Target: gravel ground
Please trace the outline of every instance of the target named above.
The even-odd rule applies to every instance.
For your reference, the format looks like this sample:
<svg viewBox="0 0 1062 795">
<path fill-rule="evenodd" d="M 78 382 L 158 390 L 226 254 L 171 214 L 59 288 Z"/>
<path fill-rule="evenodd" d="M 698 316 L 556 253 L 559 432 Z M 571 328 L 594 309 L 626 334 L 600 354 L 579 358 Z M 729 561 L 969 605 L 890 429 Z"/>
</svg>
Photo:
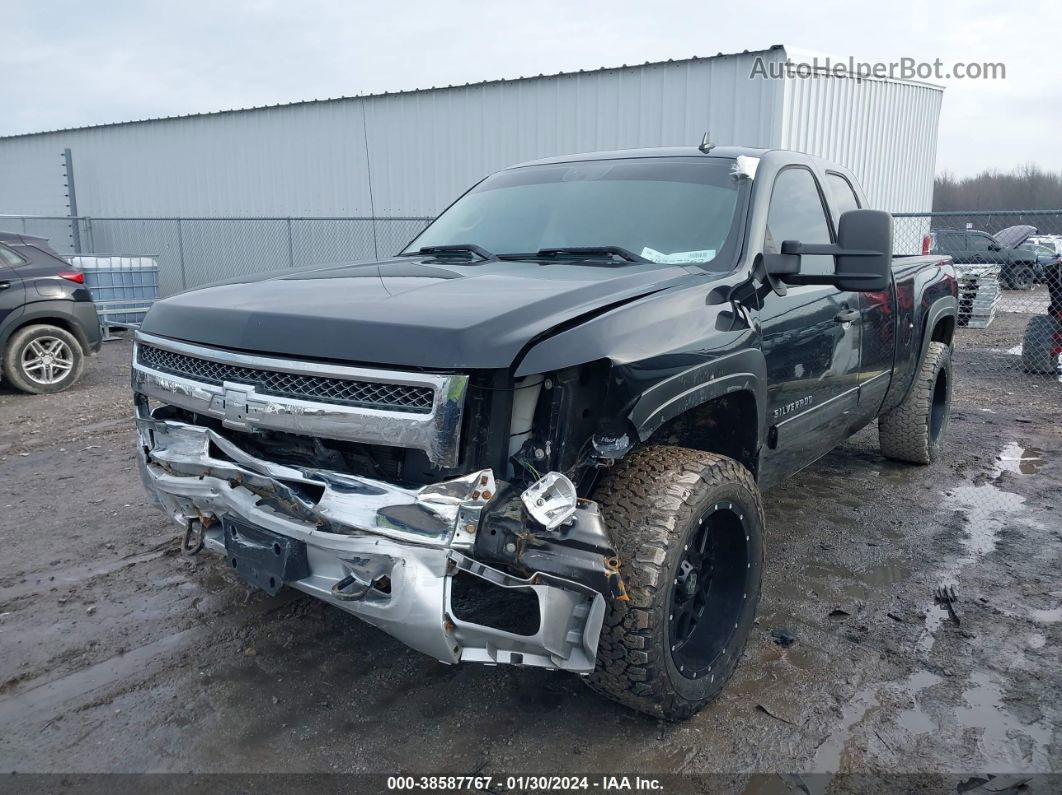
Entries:
<svg viewBox="0 0 1062 795">
<path fill-rule="evenodd" d="M 574 676 L 537 670 L 444 665 L 412 651 L 352 617 L 287 589 L 274 598 L 247 589 L 208 553 L 190 559 L 177 554 L 176 527 L 149 504 L 136 474 L 128 381 L 128 342 L 108 342 L 77 387 L 63 395 L 31 397 L 0 388 L 0 748 L 0 769 L 25 772 L 206 772 L 607 773 L 777 773 L 839 771 L 859 773 L 988 774 L 1062 771 L 1062 580 L 1059 576 L 1062 384 L 1015 373 L 977 376 L 983 357 L 966 331 L 956 353 L 959 378 L 945 459 L 926 469 L 887 462 L 877 451 L 875 431 L 870 428 L 767 495 L 768 558 L 758 622 L 738 673 L 720 698 L 684 725 L 660 724 L 597 697 Z M 933 589 L 942 582 L 956 583 L 958 624 L 933 602 Z"/>
</svg>

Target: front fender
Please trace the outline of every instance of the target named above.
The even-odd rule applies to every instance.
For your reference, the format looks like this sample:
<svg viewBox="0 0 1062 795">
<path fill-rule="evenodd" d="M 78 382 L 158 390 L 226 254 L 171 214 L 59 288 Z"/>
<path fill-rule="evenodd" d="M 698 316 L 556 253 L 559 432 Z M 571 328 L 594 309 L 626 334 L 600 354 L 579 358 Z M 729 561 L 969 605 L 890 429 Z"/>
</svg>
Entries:
<svg viewBox="0 0 1062 795">
<path fill-rule="evenodd" d="M 765 416 L 767 372 L 756 331 L 747 326 L 730 301 L 720 299 L 730 286 L 715 276 L 681 289 L 666 289 L 602 314 L 534 343 L 514 366 L 516 377 L 561 369 L 589 361 L 608 360 L 611 364 L 605 417 L 610 420 L 623 420 L 643 442 L 664 423 L 703 403 L 744 390 L 755 398 L 757 417 Z M 765 430 L 758 421 L 755 436 L 762 447 Z"/>
<path fill-rule="evenodd" d="M 765 417 L 767 380 L 766 362 L 761 351 L 753 347 L 728 354 L 689 369 L 661 381 L 647 389 L 641 394 L 628 417 L 637 431 L 640 440 L 644 441 L 662 425 L 696 407 L 712 400 L 739 392 L 749 392 L 755 400 L 757 418 Z M 765 423 L 757 422 L 758 448 L 764 443 Z"/>
<path fill-rule="evenodd" d="M 731 304 L 709 304 L 707 298 L 714 279 L 703 278 L 688 286 L 661 290 L 620 305 L 568 328 L 559 328 L 528 346 L 514 364 L 515 377 L 557 370 L 604 358 L 620 365 L 640 362 L 670 354 L 711 352 L 728 345 L 730 338 L 743 332 L 718 331 L 716 327 L 719 314 L 730 309 Z"/>
</svg>

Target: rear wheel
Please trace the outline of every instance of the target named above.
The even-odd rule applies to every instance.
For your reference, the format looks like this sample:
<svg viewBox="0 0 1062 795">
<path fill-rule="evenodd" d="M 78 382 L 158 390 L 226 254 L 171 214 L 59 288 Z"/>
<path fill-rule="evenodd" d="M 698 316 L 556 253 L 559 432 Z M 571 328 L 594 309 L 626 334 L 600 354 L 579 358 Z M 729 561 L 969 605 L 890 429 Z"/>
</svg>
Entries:
<svg viewBox="0 0 1062 795">
<path fill-rule="evenodd" d="M 74 336 L 64 329 L 55 326 L 42 324 L 29 326 L 21 329 L 12 336 L 4 356 L 3 369 L 5 380 L 21 391 L 36 394 L 61 392 L 73 385 L 80 378 L 83 368 L 84 356 L 80 345 Z"/>
<path fill-rule="evenodd" d="M 879 441 L 882 452 L 888 458 L 913 463 L 930 464 L 940 456 L 949 420 L 952 382 L 951 351 L 949 346 L 941 342 L 930 342 L 928 351 L 909 393 L 901 404 L 879 418 Z"/>
<path fill-rule="evenodd" d="M 728 457 L 675 447 L 653 446 L 634 453 L 620 462 L 595 493 L 620 557 L 629 601 L 612 601 L 601 633 L 596 670 L 588 681 L 595 690 L 638 711 L 671 720 L 686 719 L 718 694 L 736 668 L 754 622 L 762 578 L 764 517 L 759 492 L 750 471 Z"/>
<path fill-rule="evenodd" d="M 1031 373 L 1054 374 L 1058 366 L 1058 353 L 1062 338 L 1062 321 L 1049 315 L 1038 315 L 1030 319 L 1024 335 L 1022 347 L 1022 361 L 1024 369 Z"/>
</svg>

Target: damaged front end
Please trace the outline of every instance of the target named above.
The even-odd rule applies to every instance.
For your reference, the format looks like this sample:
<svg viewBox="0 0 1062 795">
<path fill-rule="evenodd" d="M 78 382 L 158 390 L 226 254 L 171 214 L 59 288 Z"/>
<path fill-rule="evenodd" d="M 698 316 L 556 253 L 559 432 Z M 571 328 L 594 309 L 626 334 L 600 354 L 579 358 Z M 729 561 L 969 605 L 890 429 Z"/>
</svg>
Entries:
<svg viewBox="0 0 1062 795">
<path fill-rule="evenodd" d="M 449 664 L 464 661 L 531 665 L 587 673 L 593 669 L 607 599 L 626 598 L 615 553 L 595 504 L 581 499 L 563 522 L 547 529 L 522 509 L 520 488 L 486 468 L 422 485 L 404 485 L 347 471 L 267 460 L 252 441 L 266 427 L 298 432 L 301 418 L 322 416 L 331 409 L 290 398 L 275 401 L 252 384 L 212 383 L 200 373 L 155 369 L 160 357 L 149 360 L 135 351 L 133 372 L 142 480 L 158 504 L 188 531 L 187 551 L 202 546 L 225 557 L 228 566 L 247 581 L 273 594 L 286 584 L 350 612 L 418 650 Z M 347 426 L 352 439 L 384 412 L 346 408 Z M 438 408 L 455 412 L 437 398 L 430 413 L 415 418 L 426 427 L 445 427 L 434 414 Z M 451 453 L 456 440 L 425 436 L 425 449 Z M 225 406 L 226 394 L 239 394 L 238 410 Z M 168 351 L 167 341 L 152 339 L 151 345 Z M 181 344 L 182 357 L 200 354 Z M 212 350 L 210 356 L 220 361 L 226 354 Z"/>
</svg>

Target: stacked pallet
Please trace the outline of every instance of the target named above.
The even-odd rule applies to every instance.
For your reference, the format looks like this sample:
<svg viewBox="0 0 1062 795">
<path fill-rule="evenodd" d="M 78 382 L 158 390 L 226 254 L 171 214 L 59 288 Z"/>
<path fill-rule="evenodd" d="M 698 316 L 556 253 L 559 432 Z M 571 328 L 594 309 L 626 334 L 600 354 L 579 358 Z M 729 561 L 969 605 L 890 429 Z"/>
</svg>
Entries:
<svg viewBox="0 0 1062 795">
<path fill-rule="evenodd" d="M 999 281 L 1000 266 L 996 265 L 978 264 L 960 264 L 955 266 L 957 274 L 959 295 L 958 322 L 960 326 L 982 329 L 987 328 L 994 318 L 995 308 L 1001 296 Z"/>
</svg>

